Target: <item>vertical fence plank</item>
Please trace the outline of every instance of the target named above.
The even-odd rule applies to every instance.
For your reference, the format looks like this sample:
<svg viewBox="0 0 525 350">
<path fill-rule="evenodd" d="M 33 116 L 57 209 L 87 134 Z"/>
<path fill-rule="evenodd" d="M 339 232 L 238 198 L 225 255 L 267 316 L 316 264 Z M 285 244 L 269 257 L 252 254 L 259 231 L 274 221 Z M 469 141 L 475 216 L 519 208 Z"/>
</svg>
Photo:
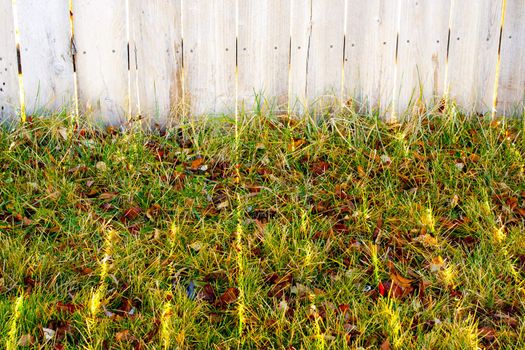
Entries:
<svg viewBox="0 0 525 350">
<path fill-rule="evenodd" d="M 419 100 L 429 106 L 439 101 L 444 93 L 444 84 L 446 68 L 446 58 L 450 9 L 451 0 L 401 0 L 401 12 L 398 51 L 398 64 L 396 86 L 394 92 L 398 100 L 397 108 L 400 115 L 407 111 L 410 103 L 414 103 Z"/>
<path fill-rule="evenodd" d="M 26 109 L 28 113 L 38 113 L 42 111 L 57 111 L 69 107 L 74 100 L 74 84 L 73 65 L 71 51 L 71 34 L 69 18 L 69 0 L 50 0 L 46 1 L 32 0 L 17 0 L 17 6 L 20 37 L 21 57 Z"/>
<path fill-rule="evenodd" d="M 77 70 L 79 105 L 81 111 L 94 117 L 106 123 L 117 124 L 125 120 L 129 110 L 128 59 L 126 2 L 118 0 L 85 0 L 73 2 L 74 25 L 77 54 Z"/>
<path fill-rule="evenodd" d="M 308 104 L 306 96 L 306 87 L 308 51 L 310 42 L 311 28 L 311 0 L 291 0 L 291 15 L 290 23 L 291 43 L 290 62 L 289 85 L 289 103 L 290 109 L 296 112 L 300 112 L 304 110 Z"/>
<path fill-rule="evenodd" d="M 499 85 L 497 111 L 506 115 L 511 115 L 523 112 L 525 100 L 525 1 L 521 0 L 507 0 L 507 6 L 501 46 L 501 69 Z"/>
<path fill-rule="evenodd" d="M 238 71 L 239 101 L 248 110 L 254 107 L 255 94 L 262 96 L 270 107 L 280 109 L 287 104 L 288 86 L 288 78 L 290 39 L 290 1 L 274 0 L 261 1 L 257 0 L 241 0 L 239 4 Z"/>
<path fill-rule="evenodd" d="M 138 96 L 134 100 L 133 110 L 138 112 L 139 108 L 136 106 L 140 100 L 140 111 L 143 116 L 157 123 L 163 123 L 170 117 L 175 116 L 182 100 L 182 51 L 181 0 L 151 0 L 147 1 L 133 0 L 130 3 L 130 22 L 132 42 L 131 57 L 131 63 L 135 76 L 131 83 L 132 87 L 132 96 Z"/>
<path fill-rule="evenodd" d="M 361 105 L 360 111 L 378 109 L 383 115 L 392 102 L 395 73 L 395 59 L 397 27 L 398 1 L 388 0 L 372 0 L 364 2 L 359 0 L 348 0 L 347 23 L 345 53 L 345 96 L 349 98 L 357 98 L 357 102 Z"/>
<path fill-rule="evenodd" d="M 343 65 L 344 28 L 345 12 L 345 0 L 312 0 L 311 27 L 312 25 L 307 61 L 307 98 L 309 102 L 313 106 L 323 109 L 328 106 L 335 104 L 335 100 L 339 100 L 341 96 Z"/>
<path fill-rule="evenodd" d="M 454 1 L 451 10 L 451 33 L 449 49 L 448 76 L 448 88 L 450 98 L 456 101 L 463 111 L 468 112 L 476 111 L 481 112 L 491 111 L 492 105 L 494 84 L 497 60 L 501 16 L 502 0 L 479 0 L 477 1 Z"/>
<path fill-rule="evenodd" d="M 223 113 L 232 112 L 235 105 L 236 38 L 236 0 L 192 0 L 183 2 L 184 72 L 185 87 L 187 95 L 184 99 L 190 104 L 192 113 L 196 115 L 207 113 Z"/>
<path fill-rule="evenodd" d="M 346 14 L 345 43 L 344 70 L 344 77 L 343 96 L 347 104 L 351 105 L 357 102 L 358 104 L 366 102 L 366 91 L 365 93 L 368 72 L 363 60 L 367 54 L 370 55 L 373 51 L 372 39 L 370 29 L 373 24 L 374 18 L 373 11 L 375 7 L 372 0 L 365 3 L 358 0 L 348 0 L 348 6 Z"/>
<path fill-rule="evenodd" d="M 17 63 L 12 5 L 11 0 L 0 0 L 0 122 L 9 119 L 14 119 L 15 114 L 19 106 L 19 88 L 17 76 Z"/>
</svg>

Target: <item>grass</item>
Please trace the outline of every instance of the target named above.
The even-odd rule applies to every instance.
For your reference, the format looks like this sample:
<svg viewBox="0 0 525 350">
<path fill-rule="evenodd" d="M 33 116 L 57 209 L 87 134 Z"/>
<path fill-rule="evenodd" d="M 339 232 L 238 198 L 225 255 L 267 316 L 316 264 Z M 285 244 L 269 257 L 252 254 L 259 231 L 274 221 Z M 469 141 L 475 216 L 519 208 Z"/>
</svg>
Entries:
<svg viewBox="0 0 525 350">
<path fill-rule="evenodd" d="M 99 349 L 229 349 L 355 349 L 434 349 L 525 348 L 525 239 L 524 121 L 520 119 L 492 121 L 480 116 L 464 117 L 453 111 L 445 115 L 437 112 L 415 117 L 398 125 L 387 125 L 373 117 L 346 112 L 313 120 L 261 114 L 241 116 L 237 129 L 233 118 L 195 121 L 169 130 L 152 132 L 101 130 L 60 117 L 35 119 L 13 130 L 0 131 L 0 338 L 2 348 Z"/>
</svg>

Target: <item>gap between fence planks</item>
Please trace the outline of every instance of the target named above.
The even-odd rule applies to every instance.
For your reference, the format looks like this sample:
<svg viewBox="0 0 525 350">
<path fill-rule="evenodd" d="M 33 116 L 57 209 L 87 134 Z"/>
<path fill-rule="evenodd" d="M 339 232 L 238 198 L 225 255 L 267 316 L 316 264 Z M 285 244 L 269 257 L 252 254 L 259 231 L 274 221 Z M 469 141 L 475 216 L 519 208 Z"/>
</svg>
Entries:
<svg viewBox="0 0 525 350">
<path fill-rule="evenodd" d="M 198 114 L 233 113 L 236 102 L 241 109 L 250 110 L 257 106 L 255 94 L 264 97 L 263 107 L 283 111 L 306 112 L 312 107 L 334 109 L 350 99 L 352 107 L 363 111 L 377 110 L 385 117 L 402 116 L 409 106 L 419 100 L 431 105 L 439 102 L 445 94 L 457 102 L 463 111 L 489 112 L 496 97 L 498 113 L 522 112 L 525 86 L 525 6 L 521 0 L 483 0 L 472 2 L 453 0 L 333 0 L 247 1 L 223 0 L 154 0 L 145 2 L 138 0 L 73 0 L 74 48 L 70 44 L 69 0 L 50 0 L 44 6 L 37 0 L 17 0 L 18 24 L 13 22 L 13 1 L 0 0 L 0 111 L 3 120 L 21 108 L 14 29 L 19 26 L 23 93 L 29 113 L 43 113 L 70 107 L 77 94 L 81 112 L 106 123 L 119 124 L 138 114 L 157 122 L 185 113 Z M 507 1 L 506 22 L 500 37 L 503 2 Z M 77 87 L 74 83 L 72 52 L 76 52 Z M 499 77 L 496 67 L 501 47 Z"/>
</svg>

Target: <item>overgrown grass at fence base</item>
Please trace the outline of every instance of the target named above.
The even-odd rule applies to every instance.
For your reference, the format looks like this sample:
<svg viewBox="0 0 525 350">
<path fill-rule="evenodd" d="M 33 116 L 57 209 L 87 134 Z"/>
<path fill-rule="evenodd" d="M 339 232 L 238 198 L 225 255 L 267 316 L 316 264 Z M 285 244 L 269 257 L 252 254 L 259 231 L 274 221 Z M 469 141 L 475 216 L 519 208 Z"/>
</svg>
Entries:
<svg viewBox="0 0 525 350">
<path fill-rule="evenodd" d="M 47 345 L 71 348 L 313 348 L 434 348 L 519 347 L 525 345 L 523 319 L 525 249 L 524 120 L 489 120 L 479 117 L 433 114 L 418 116 L 400 125 L 387 125 L 375 119 L 347 112 L 315 121 L 268 115 L 240 115 L 236 137 L 234 119 L 204 120 L 157 132 L 102 130 L 56 118 L 35 119 L 13 131 L 0 132 L 0 337 L 4 348 Z"/>
</svg>

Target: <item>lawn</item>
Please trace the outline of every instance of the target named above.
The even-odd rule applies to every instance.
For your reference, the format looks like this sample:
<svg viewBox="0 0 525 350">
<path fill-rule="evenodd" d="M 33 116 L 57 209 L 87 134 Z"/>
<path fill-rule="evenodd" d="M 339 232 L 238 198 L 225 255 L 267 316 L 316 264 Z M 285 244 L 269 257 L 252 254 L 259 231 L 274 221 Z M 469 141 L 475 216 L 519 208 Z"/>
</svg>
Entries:
<svg viewBox="0 0 525 350">
<path fill-rule="evenodd" d="M 525 144 L 523 119 L 495 120 L 481 116 L 465 117 L 453 110 L 429 112 L 393 126 L 349 111 L 313 120 L 261 114 L 183 122 L 175 128 L 153 131 L 100 129 L 62 117 L 35 118 L 14 130 L 0 130 L 0 348 L 99 349 L 379 349 L 430 349 L 525 348 Z"/>
</svg>

